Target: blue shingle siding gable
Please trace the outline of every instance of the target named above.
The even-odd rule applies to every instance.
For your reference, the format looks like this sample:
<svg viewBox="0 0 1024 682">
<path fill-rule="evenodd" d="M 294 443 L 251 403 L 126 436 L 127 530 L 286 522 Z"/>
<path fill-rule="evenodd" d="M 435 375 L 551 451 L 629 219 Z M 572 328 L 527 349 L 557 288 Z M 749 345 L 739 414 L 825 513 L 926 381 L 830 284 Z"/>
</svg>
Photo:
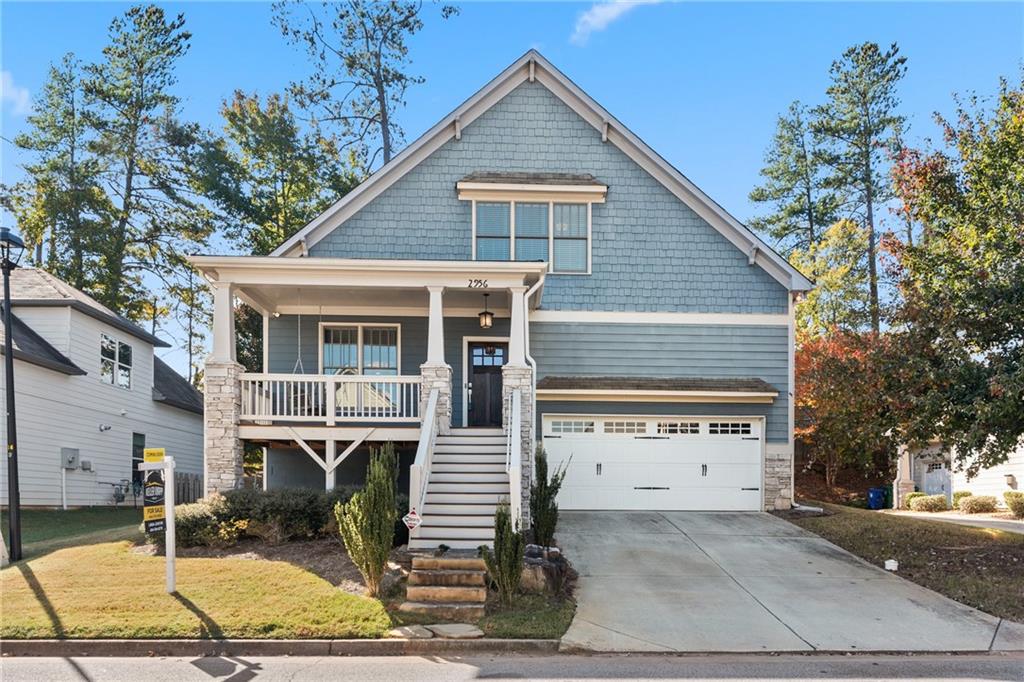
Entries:
<svg viewBox="0 0 1024 682">
<path fill-rule="evenodd" d="M 606 203 L 593 206 L 592 274 L 588 276 L 550 275 L 545 286 L 543 307 L 555 310 L 781 313 L 788 311 L 787 290 L 759 266 L 750 266 L 744 254 L 613 144 L 601 142 L 601 134 L 538 82 L 525 82 L 462 130 L 461 140 L 450 140 L 333 232 L 311 247 L 311 255 L 350 258 L 439 259 L 470 260 L 472 251 L 470 203 L 457 199 L 456 182 L 471 172 L 486 171 L 590 173 L 609 187 Z"/>
</svg>

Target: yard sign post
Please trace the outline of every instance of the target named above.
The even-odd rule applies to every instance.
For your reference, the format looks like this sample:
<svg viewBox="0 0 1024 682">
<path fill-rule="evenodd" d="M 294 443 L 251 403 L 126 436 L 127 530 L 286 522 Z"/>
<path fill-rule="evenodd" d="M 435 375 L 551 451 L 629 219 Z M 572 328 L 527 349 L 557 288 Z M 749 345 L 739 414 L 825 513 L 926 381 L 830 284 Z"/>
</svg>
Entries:
<svg viewBox="0 0 1024 682">
<path fill-rule="evenodd" d="M 147 472 L 144 488 L 144 521 L 147 532 L 158 532 L 163 529 L 165 533 L 166 593 L 173 594 L 176 590 L 175 561 L 176 550 L 174 506 L 175 502 L 174 470 L 175 466 L 173 457 L 165 457 L 165 450 L 161 448 L 145 448 L 144 453 L 144 461 L 138 465 L 139 470 Z"/>
</svg>

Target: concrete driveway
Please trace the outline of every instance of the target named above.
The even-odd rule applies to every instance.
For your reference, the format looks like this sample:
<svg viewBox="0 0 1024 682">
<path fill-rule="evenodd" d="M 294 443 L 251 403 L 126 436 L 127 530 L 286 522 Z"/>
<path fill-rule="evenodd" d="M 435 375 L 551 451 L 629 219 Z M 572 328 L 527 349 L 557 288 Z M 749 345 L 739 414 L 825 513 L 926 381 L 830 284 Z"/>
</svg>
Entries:
<svg viewBox="0 0 1024 682">
<path fill-rule="evenodd" d="M 1024 627 L 977 611 L 871 565 L 805 530 L 766 513 L 698 512 L 562 512 L 559 523 L 558 540 L 580 574 L 577 615 L 562 641 L 562 649 L 614 652 L 917 651 L 1024 650 Z"/>
</svg>

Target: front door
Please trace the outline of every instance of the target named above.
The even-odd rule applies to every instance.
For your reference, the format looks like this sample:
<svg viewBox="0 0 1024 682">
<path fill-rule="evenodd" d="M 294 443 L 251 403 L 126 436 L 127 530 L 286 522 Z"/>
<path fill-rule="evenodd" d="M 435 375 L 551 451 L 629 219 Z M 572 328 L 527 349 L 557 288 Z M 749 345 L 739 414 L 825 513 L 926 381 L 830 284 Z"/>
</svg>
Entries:
<svg viewBox="0 0 1024 682">
<path fill-rule="evenodd" d="M 502 367 L 507 361 L 508 343 L 470 342 L 468 346 L 469 357 L 467 382 L 468 386 L 468 426 L 501 427 L 502 423 Z"/>
</svg>

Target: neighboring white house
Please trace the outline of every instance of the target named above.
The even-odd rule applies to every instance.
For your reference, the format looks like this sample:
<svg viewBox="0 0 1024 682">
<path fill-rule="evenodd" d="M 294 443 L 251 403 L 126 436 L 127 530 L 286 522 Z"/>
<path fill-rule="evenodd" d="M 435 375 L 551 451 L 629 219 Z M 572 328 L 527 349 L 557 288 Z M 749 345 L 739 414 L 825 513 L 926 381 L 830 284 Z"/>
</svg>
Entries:
<svg viewBox="0 0 1024 682">
<path fill-rule="evenodd" d="M 951 463 L 955 454 L 945 451 L 940 442 L 936 441 L 923 448 L 913 449 L 901 448 L 897 479 L 894 484 L 896 505 L 900 505 L 905 494 L 916 491 L 924 492 L 930 495 L 944 494 L 951 500 L 954 492 L 968 491 L 975 495 L 993 495 L 1000 506 L 1006 506 L 1002 493 L 1012 490 L 1024 490 L 1024 444 L 1012 453 L 1004 464 L 981 470 L 973 479 L 968 479 L 965 471 L 959 470 Z"/>
<path fill-rule="evenodd" d="M 136 462 L 141 461 L 143 447 L 163 447 L 175 459 L 179 473 L 203 476 L 203 396 L 154 354 L 154 347 L 168 347 L 167 343 L 116 314 L 78 290 L 43 270 L 23 267 L 14 271 L 11 276 L 15 387 L 21 504 L 25 506 L 88 506 L 113 504 L 115 487 L 127 488 L 126 504 L 134 502 L 131 487 Z M 7 464 L 5 456 L 0 471 L 0 502 L 8 504 Z M 7 448 L 6 422 L 0 419 L 0 437 Z M 6 401 L 0 389 L 0 406 Z"/>
</svg>

